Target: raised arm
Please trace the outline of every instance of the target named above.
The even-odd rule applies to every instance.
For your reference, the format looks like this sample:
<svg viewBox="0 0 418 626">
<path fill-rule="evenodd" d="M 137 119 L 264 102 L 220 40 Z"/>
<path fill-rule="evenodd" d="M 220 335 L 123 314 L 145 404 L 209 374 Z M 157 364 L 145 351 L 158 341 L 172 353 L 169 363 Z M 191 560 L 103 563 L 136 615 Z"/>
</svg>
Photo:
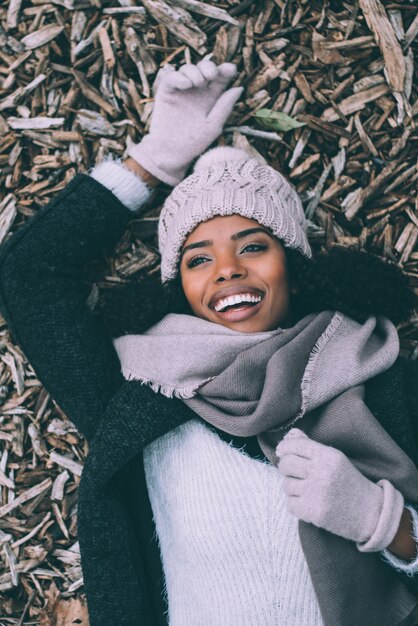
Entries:
<svg viewBox="0 0 418 626">
<path fill-rule="evenodd" d="M 20 345 L 41 381 L 68 416 L 87 438 L 92 436 L 109 400 L 123 381 L 115 351 L 99 320 L 92 316 L 86 305 L 87 292 L 83 282 L 83 270 L 88 262 L 103 254 L 110 253 L 125 228 L 131 213 L 110 191 L 89 176 L 79 175 L 73 179 L 63 192 L 24 226 L 3 246 L 0 256 L 0 307 L 16 342 Z"/>
<path fill-rule="evenodd" d="M 177 71 L 168 66 L 157 76 L 154 107 L 149 134 L 129 151 L 129 158 L 123 163 L 105 162 L 94 169 L 91 176 L 78 175 L 62 193 L 18 231 L 0 250 L 0 308 L 16 341 L 22 348 L 43 384 L 77 427 L 88 439 L 92 437 L 108 403 L 123 382 L 117 355 L 99 320 L 91 314 L 86 304 L 87 293 L 82 278 L 84 268 L 89 261 L 111 251 L 125 228 L 132 211 L 138 210 L 149 197 L 150 189 L 161 181 L 173 186 L 182 179 L 190 163 L 217 138 L 243 88 L 224 89 L 237 70 L 233 64 L 226 63 L 217 67 L 212 61 L 202 61 L 196 65 L 185 65 Z"/>
</svg>

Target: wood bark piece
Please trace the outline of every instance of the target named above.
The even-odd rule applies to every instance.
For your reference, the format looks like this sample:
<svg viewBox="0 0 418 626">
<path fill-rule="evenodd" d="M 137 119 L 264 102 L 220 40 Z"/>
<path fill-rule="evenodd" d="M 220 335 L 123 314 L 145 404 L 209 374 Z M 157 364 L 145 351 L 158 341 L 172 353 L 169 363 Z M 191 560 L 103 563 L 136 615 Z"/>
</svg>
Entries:
<svg viewBox="0 0 418 626">
<path fill-rule="evenodd" d="M 86 13 L 82 11 L 74 11 L 72 15 L 71 26 L 71 33 L 70 38 L 71 42 L 79 42 L 82 38 L 82 36 L 88 21 Z"/>
<path fill-rule="evenodd" d="M 77 476 L 81 476 L 82 469 L 82 465 L 78 462 L 77 462 L 70 458 L 60 454 L 53 451 L 49 457 L 49 461 L 55 463 L 64 468 L 70 471 Z"/>
<path fill-rule="evenodd" d="M 323 51 L 330 50 L 338 51 L 339 50 L 349 50 L 361 48 L 365 48 L 367 49 L 376 45 L 375 41 L 373 36 L 363 36 L 350 39 L 346 39 L 339 41 L 329 41 L 325 39 L 320 40 L 320 47 Z"/>
<path fill-rule="evenodd" d="M 404 41 L 405 48 L 409 47 L 416 37 L 418 33 L 418 12 L 408 29 L 405 34 Z"/>
<path fill-rule="evenodd" d="M 299 138 L 293 151 L 292 157 L 289 162 L 289 169 L 293 169 L 296 163 L 299 159 L 308 143 L 311 135 L 311 130 L 308 128 L 304 128 Z"/>
<path fill-rule="evenodd" d="M 326 64 L 331 64 L 346 65 L 350 61 L 338 52 L 338 50 L 335 50 L 332 45 L 333 42 L 327 41 L 325 37 L 321 34 L 316 31 L 314 31 L 312 35 L 312 48 L 315 60 L 319 60 Z M 327 47 L 323 46 L 328 43 Z"/>
<path fill-rule="evenodd" d="M 19 14 L 21 7 L 22 0 L 10 0 L 7 12 L 7 28 L 12 29 L 17 27 Z"/>
<path fill-rule="evenodd" d="M 34 569 L 43 562 L 39 559 L 27 559 L 25 560 L 21 560 L 16 566 L 16 572 L 19 574 L 28 572 Z M 13 585 L 10 573 L 0 575 L 0 591 L 4 591 L 13 588 Z"/>
<path fill-rule="evenodd" d="M 392 191 L 395 189 L 401 184 L 408 180 L 412 181 L 416 180 L 418 172 L 418 163 L 415 163 L 410 167 L 405 170 L 394 179 L 386 188 L 386 194 Z"/>
<path fill-rule="evenodd" d="M 148 50 L 144 38 L 131 27 L 127 27 L 125 33 L 125 42 L 127 51 L 132 60 L 138 68 L 138 72 L 140 76 L 153 74 L 157 72 L 158 67 L 154 58 Z M 146 97 L 150 96 L 149 89 L 148 88 Z M 146 77 L 145 80 L 147 82 Z"/>
<path fill-rule="evenodd" d="M 356 129 L 358 133 L 364 149 L 368 153 L 376 157 L 378 156 L 378 152 L 376 148 L 371 140 L 369 136 L 366 132 L 361 122 L 359 114 L 354 115 L 354 122 Z"/>
<path fill-rule="evenodd" d="M 24 45 L 27 50 L 32 50 L 40 47 L 51 41 L 60 35 L 64 30 L 64 26 L 58 25 L 49 25 L 42 28 L 23 37 L 21 41 Z"/>
<path fill-rule="evenodd" d="M 312 129 L 323 133 L 332 137 L 342 137 L 348 139 L 351 137 L 351 133 L 342 127 L 325 121 L 308 114 L 298 114 L 298 120 L 304 122 Z"/>
<path fill-rule="evenodd" d="M 115 57 L 107 30 L 103 27 L 99 29 L 98 34 L 103 54 L 104 62 L 106 66 L 109 70 L 113 69 L 115 65 Z"/>
<path fill-rule="evenodd" d="M 106 118 L 94 111 L 85 109 L 80 109 L 77 114 L 75 119 L 78 126 L 82 129 L 94 135 L 105 136 L 114 136 L 116 133 L 116 129 L 112 124 L 108 122 Z"/>
<path fill-rule="evenodd" d="M 260 71 L 249 83 L 247 87 L 247 96 L 250 97 L 262 89 L 273 80 L 279 77 L 291 80 L 284 69 L 285 63 L 283 57 L 280 55 L 279 57 L 264 66 Z"/>
<path fill-rule="evenodd" d="M 415 247 L 418 240 L 418 227 L 413 224 L 409 237 L 404 248 L 401 256 L 399 260 L 399 264 L 402 265 L 408 261 Z"/>
<path fill-rule="evenodd" d="M 218 65 L 225 62 L 230 62 L 234 56 L 240 43 L 241 33 L 241 27 L 228 24 L 220 27 L 216 37 L 212 60 L 218 64 Z M 244 58 L 244 49 L 243 51 L 243 60 Z"/>
<path fill-rule="evenodd" d="M 6 237 L 12 225 L 17 213 L 17 210 L 15 198 L 12 194 L 8 194 L 0 204 L 0 244 Z"/>
<path fill-rule="evenodd" d="M 416 228 L 413 223 L 408 223 L 403 230 L 397 241 L 395 245 L 395 250 L 397 250 L 397 252 L 403 252 L 407 244 L 410 237 L 414 232 L 415 228 Z"/>
<path fill-rule="evenodd" d="M 359 0 L 359 4 L 368 25 L 374 36 L 383 56 L 389 85 L 394 92 L 402 93 L 404 88 L 405 72 L 405 64 L 402 49 L 387 15 L 385 9 L 380 0 Z"/>
<path fill-rule="evenodd" d="M 42 442 L 39 429 L 33 423 L 28 426 L 27 431 L 32 443 L 32 447 L 35 454 L 37 454 L 41 458 L 46 455 L 46 450 L 43 445 Z"/>
<path fill-rule="evenodd" d="M 363 189 L 358 189 L 346 196 L 341 205 L 345 213 L 346 218 L 350 220 L 354 218 L 354 217 L 362 207 L 366 201 L 367 201 L 380 190 L 386 181 L 392 176 L 394 172 L 399 166 L 399 162 L 393 162 L 386 166 L 374 180 L 373 182 Z"/>
<path fill-rule="evenodd" d="M 70 477 L 70 476 L 66 470 L 58 475 L 54 481 L 52 489 L 51 499 L 61 501 L 63 501 L 65 484 L 66 484 Z"/>
<path fill-rule="evenodd" d="M 46 74 L 39 74 L 34 80 L 29 83 L 24 87 L 20 87 L 11 94 L 0 100 L 0 111 L 15 107 L 25 97 L 37 88 L 40 84 L 46 80 Z"/>
<path fill-rule="evenodd" d="M 15 485 L 14 481 L 6 476 L 6 474 L 0 470 L 0 484 L 12 490 L 15 490 Z"/>
<path fill-rule="evenodd" d="M 273 0 L 263 0 L 260 4 L 260 9 L 258 14 L 257 19 L 254 25 L 254 32 L 257 34 L 261 34 L 264 30 L 271 17 L 275 4 Z"/>
<path fill-rule="evenodd" d="M 132 14 L 136 14 L 145 16 L 146 11 L 144 7 L 136 6 L 123 6 L 125 7 L 120 7 L 104 8 L 102 12 L 106 15 L 117 15 Z"/>
<path fill-rule="evenodd" d="M 51 517 L 51 512 L 48 512 L 43 518 L 40 523 L 35 526 L 27 535 L 25 535 L 20 539 L 12 543 L 12 548 L 15 548 L 27 542 L 38 533 L 40 529 L 42 529 Z"/>
<path fill-rule="evenodd" d="M 338 104 L 338 108 L 342 113 L 344 115 L 349 115 L 363 109 L 365 105 L 381 97 L 389 92 L 389 88 L 387 85 L 381 84 L 366 90 L 358 92 L 348 97 L 339 103 Z M 334 108 L 330 107 L 324 111 L 321 117 L 326 121 L 332 122 L 338 120 L 339 117 Z"/>
<path fill-rule="evenodd" d="M 26 490 L 11 502 L 5 505 L 0 507 L 0 518 L 3 517 L 20 506 L 22 504 L 32 499 L 48 490 L 52 484 L 52 480 L 48 478 L 28 490 Z"/>
<path fill-rule="evenodd" d="M 3 550 L 6 558 L 6 562 L 10 571 L 11 579 L 13 586 L 18 586 L 19 580 L 18 574 L 16 569 L 17 563 L 16 557 L 10 546 L 9 542 L 6 541 L 3 545 Z"/>
<path fill-rule="evenodd" d="M 180 6 L 174 7 L 161 0 L 143 0 L 143 4 L 149 12 L 154 18 L 158 22 L 166 26 L 167 29 L 181 41 L 183 41 L 201 55 L 208 53 L 205 45 L 207 41 L 207 36 L 197 25 L 187 11 Z"/>
<path fill-rule="evenodd" d="M 80 41 L 78 43 L 72 50 L 71 53 L 72 61 L 75 61 L 76 58 L 81 55 L 84 50 L 92 45 L 95 38 L 97 34 L 100 30 L 102 28 L 106 25 L 106 20 L 102 20 L 91 32 L 89 35 Z"/>
<path fill-rule="evenodd" d="M 403 24 L 403 20 L 401 11 L 394 9 L 388 9 L 387 14 L 394 31 L 395 35 L 400 43 L 404 39 L 405 33 Z"/>
<path fill-rule="evenodd" d="M 298 89 L 302 94 L 305 100 L 311 104 L 315 103 L 315 100 L 312 94 L 311 88 L 305 76 L 302 72 L 297 72 L 294 77 L 295 83 Z"/>
<path fill-rule="evenodd" d="M 297 178 L 306 172 L 310 170 L 312 166 L 320 160 L 321 156 L 318 152 L 309 156 L 298 166 L 293 169 L 290 173 L 290 178 Z"/>
<path fill-rule="evenodd" d="M 270 141 L 281 143 L 283 142 L 282 136 L 277 133 L 273 132 L 264 131 L 258 130 L 248 126 L 243 126 L 233 127 L 227 127 L 224 129 L 226 133 L 233 132 L 239 132 L 244 135 L 266 139 Z"/>
<path fill-rule="evenodd" d="M 119 111 L 116 107 L 102 97 L 98 90 L 91 86 L 85 78 L 81 72 L 74 70 L 72 72 L 76 80 L 81 91 L 86 98 L 94 103 L 102 109 L 112 117 L 117 117 Z"/>
<path fill-rule="evenodd" d="M 172 4 L 192 12 L 206 16 L 213 19 L 226 22 L 233 25 L 239 26 L 240 22 L 230 16 L 226 10 L 195 0 L 172 0 Z"/>
<path fill-rule="evenodd" d="M 65 118 L 59 117 L 50 117 L 42 116 L 30 118 L 19 118 L 11 116 L 7 118 L 7 122 L 10 128 L 17 130 L 30 129 L 48 129 L 63 126 L 65 122 Z"/>
<path fill-rule="evenodd" d="M 326 181 L 331 171 L 332 167 L 332 163 L 328 163 L 324 168 L 320 177 L 313 190 L 311 200 L 310 198 L 309 202 L 306 207 L 305 212 L 306 217 L 308 220 L 312 220 L 314 214 L 319 204 L 322 192 Z"/>
</svg>

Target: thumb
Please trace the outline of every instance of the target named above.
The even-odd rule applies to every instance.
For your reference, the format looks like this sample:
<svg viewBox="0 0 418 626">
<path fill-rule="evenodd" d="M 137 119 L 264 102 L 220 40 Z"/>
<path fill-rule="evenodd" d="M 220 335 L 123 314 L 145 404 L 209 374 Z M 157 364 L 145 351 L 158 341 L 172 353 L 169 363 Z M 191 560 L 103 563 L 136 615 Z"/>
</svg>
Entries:
<svg viewBox="0 0 418 626">
<path fill-rule="evenodd" d="M 168 63 L 161 68 L 160 68 L 155 77 L 152 89 L 154 97 L 155 97 L 163 79 L 165 77 L 169 74 L 176 71 L 174 67 Z"/>
<path fill-rule="evenodd" d="M 311 439 L 301 430 L 297 428 L 292 428 L 279 442 L 276 447 L 275 452 L 276 456 L 279 458 L 281 457 L 283 452 L 283 448 L 287 449 L 290 442 L 290 440 L 300 439 L 307 440 Z"/>
<path fill-rule="evenodd" d="M 234 87 L 223 93 L 218 99 L 207 116 L 207 121 L 212 125 L 217 126 L 222 128 L 232 111 L 235 104 L 242 94 L 245 89 L 242 87 Z"/>
</svg>

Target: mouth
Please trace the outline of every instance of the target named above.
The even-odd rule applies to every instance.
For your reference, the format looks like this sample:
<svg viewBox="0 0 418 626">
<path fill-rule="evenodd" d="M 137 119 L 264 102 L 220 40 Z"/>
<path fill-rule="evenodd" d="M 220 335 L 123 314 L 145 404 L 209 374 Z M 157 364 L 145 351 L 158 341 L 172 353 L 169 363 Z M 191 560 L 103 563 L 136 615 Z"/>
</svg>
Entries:
<svg viewBox="0 0 418 626">
<path fill-rule="evenodd" d="M 216 316 L 224 320 L 233 321 L 242 321 L 256 314 L 260 308 L 265 294 L 258 290 L 251 289 L 228 295 L 218 296 L 211 302 L 210 307 Z"/>
</svg>

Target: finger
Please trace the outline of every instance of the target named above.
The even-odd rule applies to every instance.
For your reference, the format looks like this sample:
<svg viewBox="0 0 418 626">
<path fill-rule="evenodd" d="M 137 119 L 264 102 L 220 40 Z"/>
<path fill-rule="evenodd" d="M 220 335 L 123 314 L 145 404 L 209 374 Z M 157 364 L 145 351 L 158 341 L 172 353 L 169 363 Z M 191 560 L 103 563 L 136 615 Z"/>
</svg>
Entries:
<svg viewBox="0 0 418 626">
<path fill-rule="evenodd" d="M 208 122 L 212 123 L 222 129 L 226 121 L 230 115 L 233 109 L 235 104 L 242 94 L 244 89 L 243 87 L 236 87 L 230 89 L 219 97 L 209 113 L 207 117 Z"/>
<path fill-rule="evenodd" d="M 282 476 L 303 479 L 307 478 L 309 473 L 309 461 L 293 455 L 285 455 L 280 461 L 278 467 L 279 471 Z"/>
<path fill-rule="evenodd" d="M 209 60 L 203 60 L 199 62 L 198 61 L 197 66 L 204 77 L 208 81 L 212 81 L 217 77 L 218 73 L 218 68 L 214 62 Z"/>
<path fill-rule="evenodd" d="M 175 71 L 162 78 L 161 87 L 168 91 L 181 90 L 189 89 L 193 87 L 192 81 L 185 75 L 179 71 Z"/>
<path fill-rule="evenodd" d="M 288 441 L 288 440 L 299 436 L 303 438 L 307 438 L 308 437 L 304 432 L 297 428 L 292 428 L 289 432 L 285 434 L 282 440 L 283 441 Z M 280 446 L 280 441 L 276 448 L 275 452 L 277 457 L 281 457 L 280 456 L 281 453 L 283 456 L 283 446 Z"/>
<path fill-rule="evenodd" d="M 179 71 L 184 75 L 191 80 L 192 86 L 198 88 L 203 86 L 206 81 L 200 70 L 196 65 L 190 64 L 186 64 L 181 67 Z"/>
<path fill-rule="evenodd" d="M 325 446 L 308 438 L 292 437 L 281 440 L 276 449 L 276 455 L 280 458 L 288 454 L 293 454 L 306 459 L 314 459 L 328 446 Z"/>
<path fill-rule="evenodd" d="M 157 92 L 157 91 L 162 83 L 162 81 L 166 79 L 167 75 L 171 72 L 175 72 L 175 68 L 171 65 L 167 63 L 162 67 L 159 70 L 156 75 L 153 85 L 153 92 L 155 96 Z"/>
<path fill-rule="evenodd" d="M 282 484 L 282 488 L 285 494 L 290 497 L 300 497 L 302 493 L 303 489 L 303 480 L 295 478 L 289 477 L 284 477 Z"/>
<path fill-rule="evenodd" d="M 217 76 L 210 82 L 209 86 L 212 97 L 215 99 L 223 93 L 231 79 L 237 75 L 237 69 L 235 65 L 231 63 L 225 63 L 218 66 L 217 71 Z"/>
<path fill-rule="evenodd" d="M 224 80 L 226 84 L 230 80 L 235 76 L 236 76 L 238 70 L 236 65 L 232 63 L 222 63 L 222 64 L 218 66 L 218 72 L 220 79 Z"/>
<path fill-rule="evenodd" d="M 299 496 L 288 496 L 285 501 L 285 505 L 288 511 L 292 514 L 299 519 L 309 522 L 311 521 L 309 517 L 309 513 L 307 512 L 305 503 L 303 498 Z"/>
</svg>

